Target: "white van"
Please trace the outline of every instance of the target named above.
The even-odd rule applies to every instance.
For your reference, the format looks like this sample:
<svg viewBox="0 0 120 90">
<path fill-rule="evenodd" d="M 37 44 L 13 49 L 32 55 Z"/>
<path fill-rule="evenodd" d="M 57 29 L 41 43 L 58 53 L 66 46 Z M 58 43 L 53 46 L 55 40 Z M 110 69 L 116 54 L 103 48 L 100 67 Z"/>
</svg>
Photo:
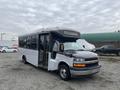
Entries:
<svg viewBox="0 0 120 90">
<path fill-rule="evenodd" d="M 87 51 L 91 51 L 95 50 L 95 45 L 92 44 L 88 42 L 84 39 L 78 39 L 77 41 L 79 45 L 82 49 Z"/>
<path fill-rule="evenodd" d="M 80 38 L 80 33 L 76 31 L 64 29 L 49 29 L 49 31 L 47 31 L 37 32 L 25 35 L 19 37 L 19 50 L 21 54 L 22 61 L 25 63 L 30 63 L 35 66 L 38 67 L 43 68 L 49 71 L 59 71 L 59 76 L 64 80 L 68 80 L 73 76 L 89 75 L 97 73 L 100 71 L 100 67 L 101 67 L 99 64 L 98 55 L 95 53 L 87 51 L 83 51 L 77 42 Z"/>
</svg>

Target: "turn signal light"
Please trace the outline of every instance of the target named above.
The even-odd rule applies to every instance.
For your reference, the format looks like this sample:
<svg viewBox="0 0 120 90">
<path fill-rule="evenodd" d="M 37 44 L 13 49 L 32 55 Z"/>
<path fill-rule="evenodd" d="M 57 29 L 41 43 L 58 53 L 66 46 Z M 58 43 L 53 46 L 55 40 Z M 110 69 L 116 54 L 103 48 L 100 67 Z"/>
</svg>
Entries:
<svg viewBox="0 0 120 90">
<path fill-rule="evenodd" d="M 73 67 L 82 68 L 86 66 L 85 64 L 73 64 Z"/>
</svg>

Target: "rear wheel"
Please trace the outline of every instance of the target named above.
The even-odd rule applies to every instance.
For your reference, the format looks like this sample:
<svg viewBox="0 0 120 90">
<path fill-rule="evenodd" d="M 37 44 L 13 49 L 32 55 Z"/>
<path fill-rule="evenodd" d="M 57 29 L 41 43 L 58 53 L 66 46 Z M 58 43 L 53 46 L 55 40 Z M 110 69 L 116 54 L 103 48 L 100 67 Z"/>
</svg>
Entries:
<svg viewBox="0 0 120 90">
<path fill-rule="evenodd" d="M 27 64 L 26 56 L 23 55 L 22 58 L 23 63 L 26 64 Z"/>
<path fill-rule="evenodd" d="M 62 80 L 67 80 L 71 79 L 71 76 L 69 68 L 67 65 L 60 65 L 59 68 L 59 75 Z"/>
</svg>

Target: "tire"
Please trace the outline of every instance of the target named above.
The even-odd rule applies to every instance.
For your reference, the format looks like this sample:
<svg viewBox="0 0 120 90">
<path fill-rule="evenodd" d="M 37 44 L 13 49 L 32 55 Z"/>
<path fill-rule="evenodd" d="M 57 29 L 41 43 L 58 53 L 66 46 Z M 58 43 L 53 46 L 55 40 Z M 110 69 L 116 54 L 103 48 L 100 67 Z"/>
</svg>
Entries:
<svg viewBox="0 0 120 90">
<path fill-rule="evenodd" d="M 61 79 L 66 81 L 71 79 L 71 76 L 69 68 L 67 65 L 60 65 L 59 68 L 59 75 Z"/>
<path fill-rule="evenodd" d="M 22 58 L 22 62 L 25 64 L 27 64 L 26 56 L 23 55 Z"/>
<path fill-rule="evenodd" d="M 4 51 L 3 49 L 2 53 L 6 53 L 5 49 Z"/>
</svg>

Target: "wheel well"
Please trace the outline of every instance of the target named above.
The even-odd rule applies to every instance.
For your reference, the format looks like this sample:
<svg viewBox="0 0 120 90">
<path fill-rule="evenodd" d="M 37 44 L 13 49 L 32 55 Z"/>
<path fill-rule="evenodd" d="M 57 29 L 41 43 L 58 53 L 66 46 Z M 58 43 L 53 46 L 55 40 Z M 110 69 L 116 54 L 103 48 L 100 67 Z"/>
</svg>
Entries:
<svg viewBox="0 0 120 90">
<path fill-rule="evenodd" d="M 63 62 L 60 62 L 58 66 L 58 69 L 60 65 L 67 65 L 65 66 L 69 67 L 67 63 Z"/>
<path fill-rule="evenodd" d="M 6 54 L 6 50 L 1 51 L 4 53 L 5 52 Z"/>
</svg>

